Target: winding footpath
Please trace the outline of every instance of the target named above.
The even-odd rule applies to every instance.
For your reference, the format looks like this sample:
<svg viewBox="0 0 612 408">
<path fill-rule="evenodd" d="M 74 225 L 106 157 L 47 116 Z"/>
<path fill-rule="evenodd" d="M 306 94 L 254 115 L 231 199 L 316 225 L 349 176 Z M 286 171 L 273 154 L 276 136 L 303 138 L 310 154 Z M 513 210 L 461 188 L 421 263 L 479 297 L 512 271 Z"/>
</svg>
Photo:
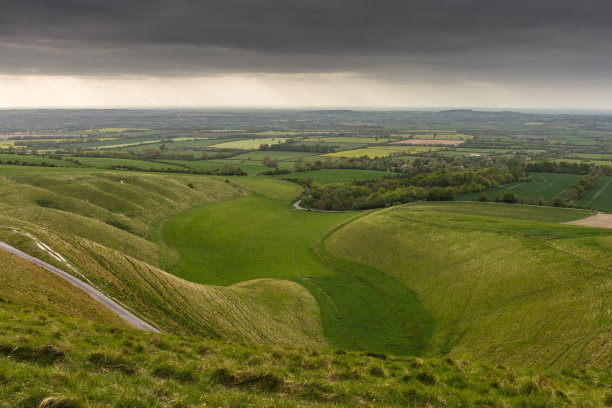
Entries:
<svg viewBox="0 0 612 408">
<path fill-rule="evenodd" d="M 0 242 L 0 248 L 25 260 L 31 262 L 40 266 L 71 283 L 85 292 L 108 309 L 136 328 L 144 331 L 161 332 L 159 330 L 135 315 L 119 304 L 90 285 L 82 281 L 66 272 L 59 269 L 39 259 L 29 255 L 1 241 Z"/>
</svg>

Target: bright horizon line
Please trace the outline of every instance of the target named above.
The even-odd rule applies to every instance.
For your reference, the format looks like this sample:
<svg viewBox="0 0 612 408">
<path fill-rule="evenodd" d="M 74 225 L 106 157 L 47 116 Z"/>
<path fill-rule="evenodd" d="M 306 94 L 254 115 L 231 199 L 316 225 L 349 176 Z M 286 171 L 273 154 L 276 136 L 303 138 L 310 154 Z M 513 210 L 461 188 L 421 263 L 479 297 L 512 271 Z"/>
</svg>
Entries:
<svg viewBox="0 0 612 408">
<path fill-rule="evenodd" d="M 269 110 L 284 111 L 315 110 L 349 110 L 359 112 L 371 112 L 375 111 L 398 112 L 439 112 L 453 110 L 469 110 L 479 112 L 486 112 L 497 113 L 502 112 L 554 114 L 612 114 L 612 108 L 605 109 L 568 107 L 560 108 L 525 107 L 527 108 L 496 106 L 369 106 L 363 105 L 359 106 L 353 105 L 293 105 L 289 106 L 275 105 L 169 105 L 150 106 L 130 105 L 93 105 L 89 106 L 75 105 L 55 106 L 41 105 L 39 106 L 28 106 L 0 107 L 0 111 L 57 110 L 74 110 L 78 111 L 93 110 L 134 110 L 147 111 L 174 110 L 178 111 L 185 110 L 218 111 L 238 111 L 242 110 L 257 111 Z"/>
</svg>

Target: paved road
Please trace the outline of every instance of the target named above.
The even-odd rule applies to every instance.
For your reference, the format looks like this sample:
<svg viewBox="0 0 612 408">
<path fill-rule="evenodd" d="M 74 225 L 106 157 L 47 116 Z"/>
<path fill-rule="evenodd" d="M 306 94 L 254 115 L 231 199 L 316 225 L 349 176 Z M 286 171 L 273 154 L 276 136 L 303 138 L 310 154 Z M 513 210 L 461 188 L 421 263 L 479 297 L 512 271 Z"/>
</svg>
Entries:
<svg viewBox="0 0 612 408">
<path fill-rule="evenodd" d="M 43 261 L 29 255 L 5 243 L 0 241 L 0 249 L 3 249 L 28 261 L 36 264 L 61 277 L 84 291 L 107 308 L 132 325 L 140 330 L 156 332 L 160 332 L 158 329 L 136 316 L 113 300 L 108 297 L 90 285 L 82 281 L 66 272 L 59 269 Z"/>
</svg>

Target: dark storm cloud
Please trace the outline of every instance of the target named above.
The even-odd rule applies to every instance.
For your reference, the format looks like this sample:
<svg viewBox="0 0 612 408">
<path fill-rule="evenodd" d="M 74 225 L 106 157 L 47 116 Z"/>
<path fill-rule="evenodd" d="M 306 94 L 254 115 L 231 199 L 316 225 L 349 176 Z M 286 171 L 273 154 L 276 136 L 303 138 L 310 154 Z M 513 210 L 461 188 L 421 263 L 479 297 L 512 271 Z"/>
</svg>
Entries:
<svg viewBox="0 0 612 408">
<path fill-rule="evenodd" d="M 590 75 L 604 75 L 612 65 L 612 47 L 609 40 L 612 36 L 612 1 L 522 0 L 517 1 L 473 0 L 368 1 L 362 0 L 208 0 L 148 1 L 36 0 L 3 0 L 0 16 L 0 73 L 192 75 L 202 73 L 227 72 L 323 72 L 337 71 L 376 72 L 383 76 L 424 75 L 434 71 L 452 71 L 458 76 L 495 71 L 494 75 L 520 75 L 527 67 L 534 72 L 548 72 L 560 76 L 586 72 Z"/>
</svg>

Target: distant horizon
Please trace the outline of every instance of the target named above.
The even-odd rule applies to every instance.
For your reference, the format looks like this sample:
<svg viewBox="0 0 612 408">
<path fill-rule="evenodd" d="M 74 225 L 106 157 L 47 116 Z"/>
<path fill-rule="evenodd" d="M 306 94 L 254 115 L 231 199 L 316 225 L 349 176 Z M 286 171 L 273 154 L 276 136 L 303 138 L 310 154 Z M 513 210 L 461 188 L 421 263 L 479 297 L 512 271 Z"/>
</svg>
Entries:
<svg viewBox="0 0 612 408">
<path fill-rule="evenodd" d="M 340 110 L 360 112 L 425 112 L 468 111 L 487 113 L 498 113 L 553 114 L 598 115 L 596 114 L 612 115 L 612 109 L 559 108 L 529 108 L 507 107 L 482 107 L 446 106 L 438 107 L 408 106 L 404 107 L 352 106 L 313 106 L 191 106 L 104 106 L 75 107 L 67 106 L 59 106 L 55 107 L 45 106 L 21 107 L 0 107 L 0 111 L 85 111 L 90 110 L 161 111 L 285 111 L 335 111 Z"/>
</svg>

